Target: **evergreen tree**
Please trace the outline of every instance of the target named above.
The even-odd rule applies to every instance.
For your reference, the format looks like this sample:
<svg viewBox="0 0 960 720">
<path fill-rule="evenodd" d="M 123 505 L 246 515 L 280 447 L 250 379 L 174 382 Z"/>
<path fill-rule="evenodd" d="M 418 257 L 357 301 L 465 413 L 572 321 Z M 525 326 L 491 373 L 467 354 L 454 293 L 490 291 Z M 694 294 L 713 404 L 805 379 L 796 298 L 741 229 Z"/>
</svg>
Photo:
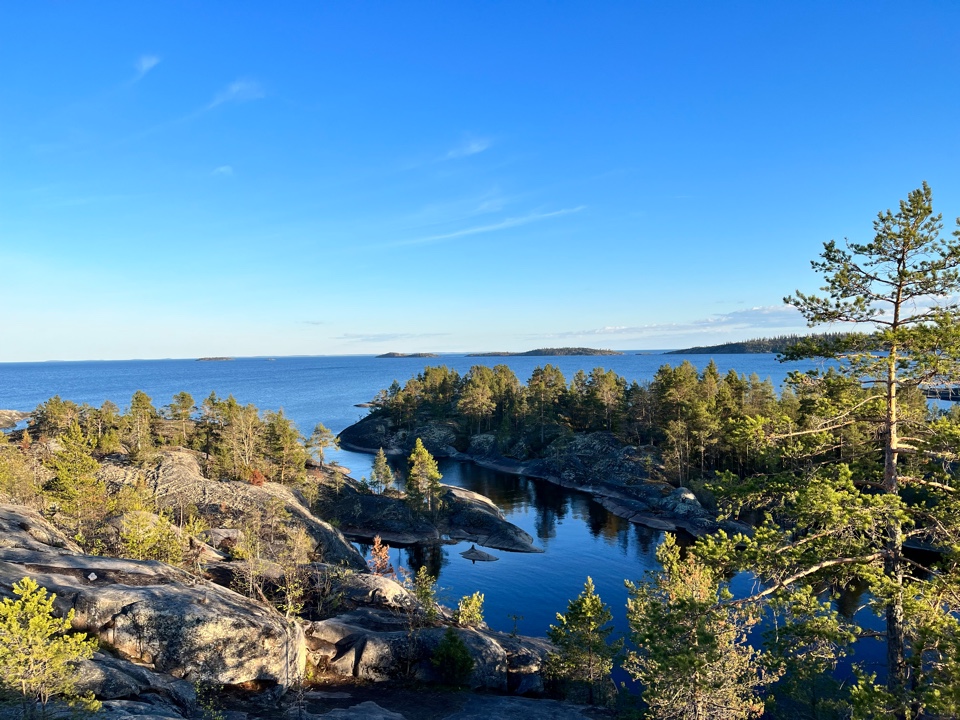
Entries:
<svg viewBox="0 0 960 720">
<path fill-rule="evenodd" d="M 491 417 L 497 407 L 491 390 L 485 379 L 471 371 L 457 405 L 458 411 L 476 422 L 476 433 L 481 432 L 483 421 Z"/>
<path fill-rule="evenodd" d="M 187 424 L 193 414 L 197 409 L 193 397 L 187 391 L 183 391 L 174 395 L 171 404 L 166 406 L 167 416 L 172 420 L 176 421 L 178 426 L 178 433 L 176 437 L 176 444 L 181 445 L 185 444 L 187 440 Z"/>
<path fill-rule="evenodd" d="M 55 475 L 44 488 L 58 501 L 59 510 L 78 543 L 88 548 L 109 511 L 109 499 L 105 484 L 97 478 L 100 465 L 91 455 L 91 442 L 82 432 L 76 419 L 59 439 L 60 448 L 49 461 Z"/>
<path fill-rule="evenodd" d="M 528 394 L 540 428 L 540 444 L 544 443 L 546 425 L 556 421 L 556 412 L 560 399 L 564 396 L 566 389 L 566 381 L 561 371 L 550 363 L 545 366 L 535 368 L 527 384 Z"/>
<path fill-rule="evenodd" d="M 549 626 L 548 637 L 558 650 L 548 658 L 549 673 L 568 681 L 587 684 L 590 703 L 594 701 L 595 691 L 601 683 L 608 681 L 615 660 L 619 657 L 623 644 L 622 638 L 611 642 L 609 638 L 613 631 L 611 611 L 596 593 L 592 578 L 588 577 L 580 596 L 568 602 L 567 613 L 557 613 L 558 624 Z"/>
<path fill-rule="evenodd" d="M 315 427 L 307 443 L 306 447 L 321 466 L 325 461 L 325 452 L 327 448 L 339 449 L 339 441 L 336 435 L 320 422 Z"/>
<path fill-rule="evenodd" d="M 91 658 L 97 647 L 96 640 L 87 638 L 84 634 L 69 634 L 75 611 L 70 610 L 65 618 L 56 618 L 53 609 L 54 597 L 29 577 L 25 577 L 11 588 L 17 600 L 6 598 L 0 605 L 0 689 L 19 696 L 24 716 L 31 717 L 35 708 L 39 707 L 41 717 L 45 715 L 48 703 L 55 695 L 93 711 L 99 710 L 99 705 L 90 694 L 80 697 L 75 694 L 76 665 L 79 661 Z"/>
<path fill-rule="evenodd" d="M 763 657 L 746 642 L 747 631 L 754 620 L 745 609 L 721 602 L 730 595 L 721 585 L 721 576 L 691 554 L 683 560 L 673 535 L 668 534 L 656 554 L 663 569 L 652 574 L 652 582 L 634 584 L 627 581 L 628 593 L 627 616 L 636 650 L 628 652 L 624 668 L 644 685 L 643 697 L 654 717 L 675 720 L 737 720 L 760 716 L 764 707 L 757 690 L 773 678 L 765 674 Z"/>
<path fill-rule="evenodd" d="M 294 483 L 306 478 L 306 453 L 303 443 L 303 438 L 291 420 L 285 416 L 282 410 L 275 412 L 267 412 L 265 416 L 266 448 L 268 456 L 272 462 L 274 470 L 272 474 L 273 479 L 280 483 Z"/>
<path fill-rule="evenodd" d="M 910 457 L 923 450 L 922 423 L 912 422 L 901 401 L 904 390 L 927 384 L 942 384 L 960 379 L 960 327 L 956 297 L 960 287 L 960 230 L 954 231 L 955 241 L 941 239 L 942 216 L 933 214 L 931 189 L 925 183 L 900 203 L 898 211 L 880 212 L 874 223 L 874 239 L 867 244 L 849 243 L 844 250 L 833 241 L 825 243 L 821 259 L 811 264 L 825 278 L 824 295 L 797 293 L 784 301 L 797 307 L 811 325 L 842 322 L 868 328 L 869 336 L 842 336 L 832 341 L 807 340 L 792 347 L 786 356 L 840 358 L 840 373 L 874 387 L 878 402 L 845 408 L 834 424 L 846 424 L 879 411 L 878 434 L 883 467 L 879 477 L 858 477 L 853 480 L 882 494 L 887 507 L 881 537 L 863 555 L 877 555 L 880 573 L 871 588 L 883 607 L 886 625 L 888 693 L 895 718 L 917 717 L 927 705 L 938 710 L 943 701 L 935 698 L 923 653 L 917 619 L 907 614 L 931 612 L 933 608 L 960 610 L 959 604 L 931 600 L 930 592 L 940 599 L 949 574 L 936 573 L 931 580 L 920 580 L 909 568 L 902 549 L 907 538 L 925 535 L 936 544 L 953 544 L 960 533 L 960 518 L 955 511 L 955 480 L 949 472 L 940 482 L 930 477 L 937 469 L 914 462 L 910 469 Z M 960 679 L 960 655 L 936 651 L 938 673 L 948 664 L 955 681 Z M 948 622 L 941 612 L 929 622 Z"/>
<path fill-rule="evenodd" d="M 377 494 L 382 494 L 394 481 L 394 475 L 386 456 L 382 447 L 380 447 L 375 457 L 371 481 L 371 488 Z"/>
<path fill-rule="evenodd" d="M 152 430 L 152 424 L 158 415 L 149 396 L 139 390 L 132 396 L 130 406 L 125 418 L 125 439 L 132 457 L 141 462 L 147 457 L 154 446 Z"/>
<path fill-rule="evenodd" d="M 429 512 L 434 512 L 440 509 L 440 496 L 442 489 L 440 482 L 442 476 L 439 471 L 435 460 L 423 444 L 420 438 L 417 437 L 414 448 L 408 460 L 408 472 L 406 482 L 406 492 L 407 502 L 416 510 L 425 510 Z"/>
</svg>

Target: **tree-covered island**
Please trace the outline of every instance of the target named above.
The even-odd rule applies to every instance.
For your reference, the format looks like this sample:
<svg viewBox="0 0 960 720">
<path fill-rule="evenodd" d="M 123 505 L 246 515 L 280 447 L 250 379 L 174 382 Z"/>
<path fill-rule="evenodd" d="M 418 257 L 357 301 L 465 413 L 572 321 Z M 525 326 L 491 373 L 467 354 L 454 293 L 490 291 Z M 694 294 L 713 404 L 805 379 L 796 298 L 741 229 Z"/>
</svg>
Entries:
<svg viewBox="0 0 960 720">
<path fill-rule="evenodd" d="M 489 352 L 469 353 L 466 357 L 553 357 L 576 356 L 608 356 L 623 355 L 623 352 L 611 350 L 579 347 L 562 347 L 560 348 L 542 348 L 520 352 Z"/>
<path fill-rule="evenodd" d="M 737 342 L 733 342 L 707 346 L 697 346 L 689 348 L 669 351 L 663 354 L 671 355 L 708 354 L 739 354 L 770 353 L 783 354 L 798 343 L 809 342 L 824 342 L 839 341 L 850 333 L 820 333 L 812 335 L 789 334 L 772 337 L 758 338 Z"/>
</svg>

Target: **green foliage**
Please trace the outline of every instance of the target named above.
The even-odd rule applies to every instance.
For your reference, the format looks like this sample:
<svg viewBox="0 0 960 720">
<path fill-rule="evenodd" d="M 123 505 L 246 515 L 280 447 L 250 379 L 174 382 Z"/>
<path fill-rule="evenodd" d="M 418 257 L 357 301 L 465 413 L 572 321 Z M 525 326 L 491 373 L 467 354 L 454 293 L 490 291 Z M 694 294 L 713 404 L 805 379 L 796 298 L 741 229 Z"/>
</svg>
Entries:
<svg viewBox="0 0 960 720">
<path fill-rule="evenodd" d="M 175 434 L 173 444 L 178 445 L 183 445 L 187 442 L 188 434 L 188 425 L 194 412 L 198 411 L 194 399 L 191 394 L 185 391 L 181 391 L 173 396 L 171 404 L 165 407 L 166 414 L 169 419 L 175 422 L 177 429 L 177 433 Z"/>
<path fill-rule="evenodd" d="M 558 650 L 548 658 L 548 674 L 568 682 L 587 684 L 590 699 L 593 703 L 596 690 L 609 679 L 613 664 L 620 655 L 623 645 L 622 638 L 610 642 L 610 636 L 613 631 L 612 614 L 609 608 L 596 593 L 592 578 L 588 577 L 580 596 L 568 602 L 567 613 L 557 613 L 558 624 L 549 626 L 548 637 Z"/>
<path fill-rule="evenodd" d="M 54 615 L 53 604 L 54 597 L 28 576 L 12 586 L 17 600 L 5 598 L 0 606 L 0 690 L 18 696 L 24 713 L 28 717 L 44 717 L 51 698 L 57 697 L 91 711 L 100 709 L 92 695 L 77 696 L 74 689 L 75 667 L 77 662 L 91 658 L 97 647 L 96 640 L 87 638 L 84 634 L 69 634 L 74 613 L 71 609 L 66 617 L 58 618 Z"/>
<path fill-rule="evenodd" d="M 868 243 L 848 243 L 845 250 L 830 240 L 812 267 L 824 277 L 823 296 L 798 292 L 784 301 L 796 306 L 812 325 L 841 322 L 869 328 L 869 340 L 854 336 L 828 343 L 810 341 L 791 350 L 788 356 L 842 359 L 837 375 L 872 389 L 864 402 L 839 402 L 828 412 L 832 426 L 843 427 L 857 420 L 869 423 L 877 442 L 874 462 L 855 465 L 852 481 L 876 495 L 875 511 L 880 517 L 874 530 L 858 525 L 852 548 L 849 542 L 808 556 L 806 567 L 856 564 L 876 600 L 875 609 L 885 617 L 887 650 L 887 696 L 893 699 L 895 718 L 916 717 L 926 711 L 956 710 L 953 694 L 940 691 L 957 680 L 958 656 L 950 621 L 959 609 L 956 585 L 944 585 L 944 579 L 953 577 L 953 559 L 928 578 L 911 570 L 902 550 L 909 536 L 921 536 L 933 545 L 954 547 L 960 534 L 960 518 L 953 495 L 957 480 L 949 455 L 937 457 L 939 427 L 926 423 L 925 403 L 913 401 L 922 385 L 947 383 L 960 378 L 960 309 L 956 299 L 960 286 L 960 228 L 952 241 L 941 238 L 942 216 L 933 214 L 931 189 L 925 183 L 900 202 L 898 211 L 880 212 L 874 222 L 874 239 Z M 831 498 L 821 498 L 824 531 L 837 538 L 842 529 L 831 516 L 845 513 Z M 884 696 L 866 691 L 869 680 L 864 676 L 857 688 L 861 698 Z M 829 379 L 809 372 L 810 385 L 829 384 Z M 793 551 L 800 541 L 793 539 L 783 545 Z M 946 640 L 930 641 L 942 632 Z M 924 447 L 931 438 L 937 445 Z"/>
<path fill-rule="evenodd" d="M 468 680 L 474 666 L 474 661 L 466 645 L 453 628 L 448 627 L 432 655 L 431 662 L 446 683 L 457 686 L 464 685 Z"/>
<path fill-rule="evenodd" d="M 413 510 L 434 512 L 440 509 L 440 495 L 442 488 L 440 481 L 442 477 L 438 469 L 436 461 L 424 446 L 421 440 L 417 437 L 414 448 L 407 463 L 409 468 L 406 480 L 406 501 Z"/>
<path fill-rule="evenodd" d="M 184 540 L 164 514 L 157 515 L 144 511 L 131 511 L 124 515 L 121 523 L 120 546 L 122 556 L 138 560 L 156 560 L 177 566 L 184 560 Z"/>
<path fill-rule="evenodd" d="M 272 466 L 271 479 L 282 484 L 302 482 L 306 476 L 306 468 L 307 452 L 303 444 L 304 439 L 291 420 L 290 421 L 281 410 L 277 412 L 266 412 L 265 417 L 265 437 L 264 441 L 265 453 Z"/>
<path fill-rule="evenodd" d="M 430 575 L 426 566 L 421 566 L 412 581 L 412 588 L 414 595 L 419 603 L 425 616 L 428 621 L 435 621 L 439 616 L 439 608 L 437 602 L 437 597 L 436 578 Z"/>
<path fill-rule="evenodd" d="M 390 487 L 394 480 L 394 475 L 382 447 L 378 451 L 375 457 L 370 485 L 374 493 L 381 494 Z"/>
<path fill-rule="evenodd" d="M 473 594 L 462 597 L 458 603 L 458 607 L 454 614 L 454 619 L 460 626 L 480 626 L 484 621 L 483 612 L 484 594 L 479 592 L 474 592 Z"/>
<path fill-rule="evenodd" d="M 766 670 L 771 665 L 747 641 L 747 632 L 756 619 L 743 607 L 724 602 L 730 596 L 716 572 L 692 555 L 683 559 L 672 535 L 668 535 L 656 554 L 664 569 L 652 573 L 648 583 L 627 583 L 629 594 L 627 614 L 632 640 L 637 649 L 628 652 L 623 668 L 644 685 L 643 696 L 653 717 L 683 720 L 734 720 L 761 716 L 764 707 L 758 691 L 777 676 Z"/>
<path fill-rule="evenodd" d="M 95 547 L 97 535 L 110 509 L 110 503 L 105 484 L 97 478 L 99 463 L 91 456 L 92 446 L 89 438 L 84 435 L 78 422 L 74 421 L 58 439 L 60 448 L 48 462 L 56 475 L 44 488 L 57 503 L 62 522 L 82 546 L 89 550 Z"/>
<path fill-rule="evenodd" d="M 143 462 L 151 456 L 155 445 L 153 430 L 154 421 L 159 417 L 150 397 L 138 389 L 133 395 L 122 426 L 123 433 L 122 437 L 128 448 L 132 459 Z"/>
<path fill-rule="evenodd" d="M 339 449 L 339 442 L 337 437 L 322 423 L 318 423 L 315 427 L 306 445 L 307 449 L 321 466 L 325 461 L 325 451 L 329 448 Z"/>
<path fill-rule="evenodd" d="M 9 443 L 6 433 L 0 433 L 0 494 L 8 496 L 14 503 L 26 505 L 36 508 L 42 507 L 44 501 L 42 484 L 23 449 Z"/>
</svg>

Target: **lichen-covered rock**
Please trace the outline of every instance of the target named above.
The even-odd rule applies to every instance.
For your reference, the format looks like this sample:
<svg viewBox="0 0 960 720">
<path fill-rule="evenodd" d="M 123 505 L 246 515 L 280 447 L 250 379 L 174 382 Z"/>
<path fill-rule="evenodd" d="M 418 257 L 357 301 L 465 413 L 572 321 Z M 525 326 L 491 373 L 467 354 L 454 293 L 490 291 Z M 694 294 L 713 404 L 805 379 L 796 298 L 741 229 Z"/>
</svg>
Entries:
<svg viewBox="0 0 960 720">
<path fill-rule="evenodd" d="M 107 463 L 102 466 L 100 475 L 111 490 L 116 491 L 124 485 L 130 485 L 142 478 L 156 497 L 159 509 L 170 511 L 175 516 L 185 507 L 195 507 L 210 527 L 222 527 L 228 524 L 237 525 L 253 513 L 264 509 L 273 501 L 289 516 L 285 523 L 303 528 L 313 540 L 316 559 L 323 562 L 340 563 L 359 568 L 366 566 L 362 557 L 337 529 L 312 515 L 298 494 L 288 486 L 272 483 L 256 486 L 241 482 L 211 480 L 202 474 L 196 454 L 186 450 L 168 449 L 160 452 L 152 466 L 142 471 L 129 466 Z"/>
<path fill-rule="evenodd" d="M 120 657 L 178 678 L 228 685 L 260 681 L 285 687 L 294 682 L 304 668 L 306 649 L 302 631 L 295 625 L 288 624 L 276 611 L 178 569 L 153 561 L 137 561 L 79 554 L 55 545 L 63 539 L 41 519 L 15 506 L 0 506 L 5 522 L 33 527 L 33 532 L 22 531 L 16 536 L 37 542 L 36 536 L 48 533 L 54 545 L 0 548 L 0 596 L 12 597 L 12 586 L 27 575 L 56 595 L 55 606 L 61 614 L 74 609 L 73 627 L 99 638 L 102 645 L 113 650 Z"/>
<path fill-rule="evenodd" d="M 19 548 L 29 550 L 40 550 L 51 552 L 77 553 L 81 551 L 78 545 L 44 519 L 33 509 L 20 505 L 0 505 L 0 548 Z"/>
<path fill-rule="evenodd" d="M 331 592 L 336 592 L 345 608 L 352 609 L 362 606 L 370 606 L 396 610 L 408 608 L 416 604 L 415 598 L 409 590 L 392 578 L 367 572 L 343 573 L 341 568 L 323 564 L 314 564 L 309 567 L 308 576 L 311 588 L 315 589 L 319 586 L 329 586 Z"/>
</svg>

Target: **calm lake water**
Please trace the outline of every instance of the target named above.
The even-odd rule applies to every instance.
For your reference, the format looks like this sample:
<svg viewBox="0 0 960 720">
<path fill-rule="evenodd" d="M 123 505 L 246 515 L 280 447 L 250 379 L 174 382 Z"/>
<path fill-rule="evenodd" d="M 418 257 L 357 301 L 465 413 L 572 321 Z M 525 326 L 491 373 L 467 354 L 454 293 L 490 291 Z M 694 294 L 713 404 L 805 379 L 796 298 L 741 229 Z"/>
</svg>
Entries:
<svg viewBox="0 0 960 720">
<path fill-rule="evenodd" d="M 621 356 L 538 358 L 469 358 L 459 354 L 430 359 L 379 359 L 367 356 L 253 358 L 208 362 L 187 360 L 21 363 L 0 364 L 0 409 L 31 410 L 53 395 L 98 406 L 108 399 L 125 408 L 136 389 L 146 391 L 158 408 L 170 402 L 175 393 L 188 390 L 198 403 L 213 391 L 222 397 L 232 393 L 241 403 L 253 403 L 261 409 L 283 409 L 305 435 L 320 421 L 337 433 L 367 413 L 354 404 L 367 401 L 397 378 L 402 383 L 428 365 L 444 364 L 465 374 L 473 364 L 508 364 L 524 383 L 535 367 L 549 362 L 559 367 L 569 380 L 578 369 L 588 371 L 600 365 L 632 381 L 649 381 L 661 364 L 678 364 L 686 358 L 702 370 L 711 356 L 643 355 L 629 354 Z M 394 549 L 393 563 L 413 569 L 424 563 L 439 577 L 443 600 L 454 606 L 458 598 L 478 590 L 485 594 L 485 616 L 489 626 L 509 632 L 516 622 L 520 633 L 542 636 L 569 600 L 581 592 L 587 575 L 591 576 L 601 597 L 611 606 L 618 630 L 626 632 L 624 579 L 638 580 L 657 566 L 655 552 L 664 534 L 628 522 L 609 513 L 587 495 L 539 481 L 519 478 L 469 465 L 441 461 L 444 482 L 489 495 L 510 521 L 525 529 L 545 552 L 536 555 L 491 551 L 499 561 L 473 564 L 458 554 L 469 547 L 468 542 L 431 549 Z M 721 374 L 730 370 L 771 379 L 778 387 L 789 370 L 813 367 L 813 363 L 778 364 L 774 355 L 714 355 Z M 351 470 L 355 478 L 371 474 L 372 456 L 339 450 L 332 457 Z M 740 593 L 749 591 L 749 578 L 737 578 Z"/>
</svg>

